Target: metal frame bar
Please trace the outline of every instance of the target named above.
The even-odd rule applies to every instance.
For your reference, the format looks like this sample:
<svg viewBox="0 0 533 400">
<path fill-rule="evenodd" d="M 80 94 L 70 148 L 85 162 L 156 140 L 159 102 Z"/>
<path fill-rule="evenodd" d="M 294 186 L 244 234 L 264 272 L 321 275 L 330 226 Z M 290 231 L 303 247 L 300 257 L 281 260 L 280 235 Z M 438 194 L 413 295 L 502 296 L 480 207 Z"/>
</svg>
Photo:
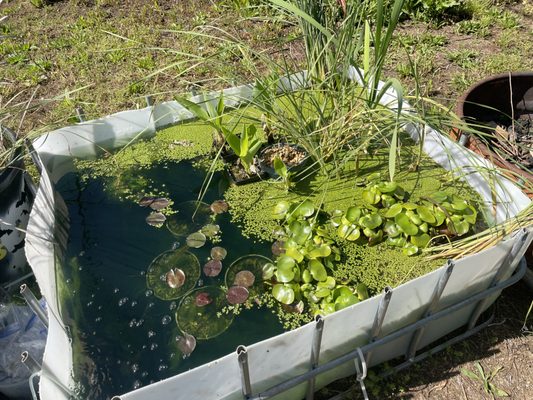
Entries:
<svg viewBox="0 0 533 400">
<path fill-rule="evenodd" d="M 255 395 L 248 394 L 246 400 L 265 400 L 286 391 L 303 383 L 315 377 L 353 360 L 360 357 L 358 352 L 367 353 L 383 345 L 408 334 L 410 334 L 432 322 L 451 314 L 463 308 L 486 298 L 519 281 L 525 273 L 527 265 L 523 258 L 516 271 L 509 279 L 498 283 L 482 291 L 446 308 L 417 321 L 386 336 L 338 357 L 314 369 L 300 375 L 290 378 Z M 416 357 L 412 361 L 408 361 L 409 364 L 424 358 L 431 354 L 427 352 Z M 468 336 L 462 335 L 452 342 L 461 340 Z M 469 335 L 476 333 L 468 331 Z M 436 347 L 441 349 L 442 345 Z"/>
<path fill-rule="evenodd" d="M 20 287 L 20 293 L 24 298 L 27 304 L 35 315 L 39 318 L 46 328 L 48 328 L 48 318 L 45 312 L 36 298 L 32 292 L 26 284 L 22 284 Z"/>
<path fill-rule="evenodd" d="M 322 317 L 318 315 L 315 320 L 315 331 L 313 336 L 311 353 L 310 358 L 311 370 L 315 369 L 318 365 L 321 346 L 323 329 L 324 325 L 324 321 Z M 307 391 L 306 400 L 314 400 L 315 384 L 315 377 L 312 377 L 308 383 L 308 387 Z"/>
<path fill-rule="evenodd" d="M 247 350 L 245 346 L 241 345 L 237 347 L 236 352 L 237 353 L 241 376 L 242 394 L 245 399 L 249 399 L 252 393 L 251 381 L 250 376 L 248 358 Z"/>
</svg>

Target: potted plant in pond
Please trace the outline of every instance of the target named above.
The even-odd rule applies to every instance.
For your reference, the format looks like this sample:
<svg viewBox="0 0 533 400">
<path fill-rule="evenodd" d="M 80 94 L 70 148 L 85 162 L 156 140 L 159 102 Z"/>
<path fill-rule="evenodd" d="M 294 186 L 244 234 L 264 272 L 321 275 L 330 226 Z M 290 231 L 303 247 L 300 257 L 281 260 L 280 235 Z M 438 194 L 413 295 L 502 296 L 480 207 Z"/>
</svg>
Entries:
<svg viewBox="0 0 533 400">
<path fill-rule="evenodd" d="M 0 261 L 0 284 L 4 284 L 17 279 L 29 272 L 24 252 L 25 228 L 27 224 L 33 196 L 26 182 L 22 153 L 22 149 L 17 143 L 14 133 L 6 127 L 0 126 L 0 133 Z"/>
<path fill-rule="evenodd" d="M 489 77 L 472 85 L 459 99 L 456 106 L 456 114 L 466 122 L 471 129 L 463 132 L 455 132 L 456 137 L 463 135 L 464 144 L 470 149 L 490 160 L 503 169 L 516 181 L 523 186 L 529 197 L 533 197 L 533 72 L 510 72 Z"/>
</svg>

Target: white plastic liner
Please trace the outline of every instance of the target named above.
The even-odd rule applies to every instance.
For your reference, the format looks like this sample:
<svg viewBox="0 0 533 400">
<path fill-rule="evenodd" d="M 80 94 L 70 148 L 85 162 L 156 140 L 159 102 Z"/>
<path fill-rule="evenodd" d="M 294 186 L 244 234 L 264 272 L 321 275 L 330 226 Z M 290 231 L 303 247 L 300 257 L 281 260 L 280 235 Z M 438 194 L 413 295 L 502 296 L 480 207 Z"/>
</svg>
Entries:
<svg viewBox="0 0 533 400">
<path fill-rule="evenodd" d="M 169 102 L 137 110 L 127 111 L 50 132 L 35 141 L 34 146 L 45 167 L 29 222 L 26 243 L 27 256 L 50 310 L 50 326 L 40 385 L 41 400 L 60 400 L 69 398 L 66 388 L 74 389 L 75 383 L 72 379 L 72 351 L 67 331 L 60 317 L 55 270 L 55 263 L 66 243 L 67 225 L 66 209 L 62 200 L 54 195 L 53 184 L 74 167 L 71 159 L 96 157 L 106 151 L 117 149 L 138 138 L 153 136 L 158 128 L 190 119 L 192 115 L 176 102 Z M 123 400 L 144 400 L 151 397 L 160 400 L 242 399 L 240 375 L 236 352 L 184 373 L 120 396 Z M 502 221 L 515 215 L 531 202 L 511 181 L 491 175 L 490 181 L 473 166 L 491 167 L 488 162 L 425 126 L 424 150 L 445 168 L 464 176 L 481 195 L 489 209 L 492 205 L 491 189 L 497 191 L 498 202 L 495 206 L 495 221 Z M 306 372 L 310 367 L 310 355 L 314 324 L 309 324 L 300 328 L 252 345 L 247 348 L 253 391 L 256 393 L 282 381 Z M 381 296 L 377 296 L 326 317 L 320 356 L 321 364 L 367 343 L 370 332 Z M 439 304 L 441 308 L 458 302 L 487 288 L 516 239 L 512 237 L 493 248 L 458 261 Z M 423 316 L 443 268 L 403 284 L 394 289 L 382 332 L 386 334 L 417 321 Z M 466 323 L 473 309 L 473 305 L 431 324 L 425 330 L 419 346 L 427 345 Z M 410 339 L 407 335 L 374 351 L 371 366 L 404 354 Z M 234 104 L 251 99 L 253 86 L 247 85 L 224 90 L 225 104 Z M 351 362 L 318 377 L 317 388 L 356 371 Z M 305 393 L 305 385 L 301 385 L 275 398 L 291 399 L 302 398 Z M 383 99 L 383 103 L 394 109 L 397 105 L 395 94 L 391 89 Z M 297 86 L 305 75 L 293 75 L 280 85 Z M 421 133 L 415 125 L 410 125 L 405 128 L 416 140 Z M 515 262 L 506 274 L 511 274 L 527 246 L 523 246 L 517 253 Z M 530 230 L 524 244 L 530 244 L 533 234 Z M 205 96 L 195 96 L 192 101 L 205 101 Z M 404 103 L 403 112 L 414 112 Z M 216 101 L 217 93 L 207 97 Z M 356 79 L 355 69 L 351 75 Z"/>
</svg>

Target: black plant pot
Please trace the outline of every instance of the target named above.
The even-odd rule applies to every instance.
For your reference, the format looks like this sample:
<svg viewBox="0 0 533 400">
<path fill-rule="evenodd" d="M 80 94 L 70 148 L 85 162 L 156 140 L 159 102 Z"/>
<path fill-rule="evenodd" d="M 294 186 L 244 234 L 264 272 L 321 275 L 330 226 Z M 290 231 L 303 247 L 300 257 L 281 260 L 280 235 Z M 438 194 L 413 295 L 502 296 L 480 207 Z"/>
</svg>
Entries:
<svg viewBox="0 0 533 400">
<path fill-rule="evenodd" d="M 309 155 L 306 150 L 302 147 L 298 145 L 294 144 L 282 143 L 277 143 L 270 146 L 265 147 L 259 154 L 258 159 L 261 170 L 268 174 L 272 178 L 279 178 L 279 176 L 276 172 L 273 165 L 270 161 L 266 159 L 267 154 L 272 151 L 278 149 L 287 148 L 293 151 L 299 152 L 300 154 L 304 154 L 304 158 L 297 163 L 293 164 L 285 162 L 282 158 L 286 166 L 288 171 L 294 174 L 303 171 L 307 167 L 309 159 Z"/>
<path fill-rule="evenodd" d="M 21 277 L 30 272 L 30 269 L 27 263 L 24 250 L 25 232 L 33 200 L 33 196 L 25 178 L 24 164 L 21 158 L 21 149 L 17 149 L 13 154 L 11 161 L 8 165 L 0 169 L 0 245 L 3 249 L 2 253 L 4 256 L 0 261 L 0 285 L 11 282 Z"/>
<path fill-rule="evenodd" d="M 257 173 L 249 175 L 245 173 L 243 166 L 239 162 L 239 158 L 234 153 L 223 158 L 225 165 L 225 167 L 229 180 L 231 184 L 240 185 L 256 182 L 268 178 L 268 175 L 264 172 L 260 170 Z"/>
</svg>

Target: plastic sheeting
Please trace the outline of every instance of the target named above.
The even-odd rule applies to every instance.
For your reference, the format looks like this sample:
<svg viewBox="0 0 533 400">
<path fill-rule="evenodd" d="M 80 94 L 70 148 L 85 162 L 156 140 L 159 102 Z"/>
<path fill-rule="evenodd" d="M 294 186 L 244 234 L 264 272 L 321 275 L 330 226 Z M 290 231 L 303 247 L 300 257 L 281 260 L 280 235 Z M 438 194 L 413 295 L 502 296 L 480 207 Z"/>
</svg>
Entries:
<svg viewBox="0 0 533 400">
<path fill-rule="evenodd" d="M 122 112 L 100 119 L 82 123 L 50 132 L 35 141 L 34 146 L 44 166 L 40 184 L 28 227 L 26 252 L 43 294 L 49 304 L 50 324 L 39 391 L 43 400 L 59 400 L 68 398 L 68 388 L 72 389 L 76 386 L 72 379 L 72 351 L 67 330 L 60 317 L 55 270 L 55 260 L 60 258 L 67 240 L 68 218 L 64 201 L 54 193 L 53 184 L 74 167 L 71 159 L 96 157 L 106 151 L 117 149 L 134 140 L 155 135 L 156 129 L 192 118 L 191 114 L 174 101 L 141 109 Z M 238 354 L 234 353 L 189 371 L 120 396 L 122 400 L 167 399 L 242 399 Z M 488 206 L 492 206 L 491 189 L 497 191 L 496 220 L 501 221 L 516 214 L 530 203 L 529 199 L 509 180 L 491 175 L 490 181 L 472 166 L 490 167 L 489 163 L 428 127 L 424 127 L 424 150 L 445 168 L 464 176 L 480 194 Z M 314 324 L 309 324 L 300 328 L 252 345 L 247 348 L 253 392 L 258 392 L 309 370 Z M 325 317 L 320 364 L 367 343 L 381 295 Z M 441 306 L 453 304 L 488 287 L 505 257 L 516 242 L 513 237 L 490 249 L 458 261 L 442 297 Z M 423 317 L 443 268 L 396 287 L 382 328 L 384 335 L 414 322 Z M 425 329 L 420 346 L 428 344 L 466 323 L 474 306 L 432 323 Z M 407 350 L 410 337 L 401 337 L 373 352 L 371 366 L 404 354 Z M 253 87 L 248 85 L 228 89 L 223 92 L 226 104 L 234 104 L 251 99 Z M 317 388 L 341 377 L 355 372 L 354 363 L 348 363 L 317 378 Z M 305 384 L 275 398 L 293 399 L 305 396 Z M 394 109 L 397 105 L 395 93 L 391 91 L 383 99 L 383 103 Z M 290 76 L 282 85 L 298 86 L 305 75 Z M 415 140 L 422 133 L 418 126 L 410 125 L 405 127 Z M 198 102 L 216 98 L 218 94 L 195 96 L 192 100 Z M 515 257 L 517 262 L 527 246 L 518 249 Z M 531 242 L 533 235 L 530 231 L 524 244 Z M 516 266 L 515 262 L 509 267 L 508 276 Z M 406 112 L 412 112 L 406 103 L 402 108 Z"/>
</svg>

